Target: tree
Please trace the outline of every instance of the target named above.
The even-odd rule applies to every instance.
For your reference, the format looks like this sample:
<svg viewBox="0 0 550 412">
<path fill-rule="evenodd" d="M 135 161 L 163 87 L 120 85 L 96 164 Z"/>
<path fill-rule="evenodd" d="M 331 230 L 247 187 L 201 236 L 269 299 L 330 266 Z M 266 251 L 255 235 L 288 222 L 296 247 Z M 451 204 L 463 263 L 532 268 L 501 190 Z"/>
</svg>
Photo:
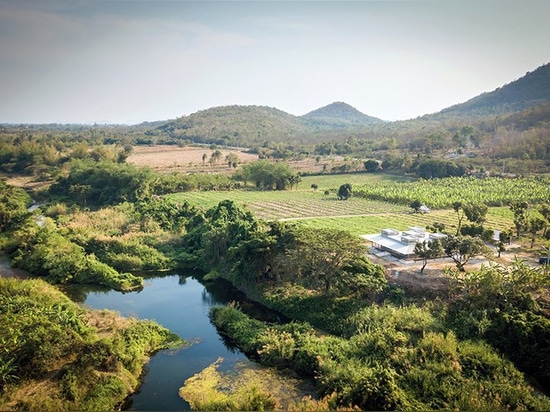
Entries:
<svg viewBox="0 0 550 412">
<path fill-rule="evenodd" d="M 347 183 L 341 185 L 338 191 L 337 195 L 339 200 L 348 200 L 352 195 L 352 188 L 351 184 Z"/>
<path fill-rule="evenodd" d="M 418 200 L 415 200 L 411 202 L 409 206 L 412 208 L 414 213 L 420 213 L 421 208 L 422 206 L 422 202 Z"/>
<path fill-rule="evenodd" d="M 314 183 L 310 186 L 315 192 L 318 188 L 318 184 Z"/>
<path fill-rule="evenodd" d="M 496 244 L 498 255 L 498 257 L 500 257 L 502 252 L 506 250 L 505 245 L 510 243 L 512 234 L 512 231 L 501 231 L 499 234 L 499 238 Z"/>
<path fill-rule="evenodd" d="M 435 232 L 444 232 L 446 226 L 444 223 L 440 222 L 433 222 L 432 225 L 428 226 L 427 227 L 428 230 Z"/>
<path fill-rule="evenodd" d="M 441 243 L 437 238 L 432 240 L 426 241 L 416 243 L 415 248 L 415 254 L 421 258 L 422 258 L 423 262 L 420 273 L 422 273 L 427 264 L 428 259 L 431 259 L 439 257 L 443 254 L 443 249 Z"/>
<path fill-rule="evenodd" d="M 462 236 L 455 236 L 451 235 L 441 241 L 445 254 L 454 261 L 459 271 L 465 271 L 464 266 L 467 264 L 471 257 L 479 255 L 489 255 L 491 252 L 480 238 L 476 237 Z"/>
<path fill-rule="evenodd" d="M 364 162 L 364 166 L 367 172 L 374 172 L 378 170 L 380 166 L 378 161 L 374 159 L 369 159 Z"/>
<path fill-rule="evenodd" d="M 226 155 L 225 159 L 229 167 L 231 167 L 236 168 L 239 162 L 239 156 L 234 153 L 228 153 L 230 154 Z"/>
<path fill-rule="evenodd" d="M 538 232 L 546 228 L 546 221 L 543 219 L 539 217 L 536 216 L 534 217 L 529 218 L 527 225 L 528 230 L 531 234 L 531 249 L 534 245 L 535 239 Z"/>
<path fill-rule="evenodd" d="M 222 156 L 222 152 L 220 150 L 216 149 L 211 154 L 210 163 L 213 165 L 218 163 Z"/>
<path fill-rule="evenodd" d="M 295 185 L 297 189 L 298 184 L 302 181 L 302 179 L 300 175 L 296 174 L 297 175 L 293 175 L 288 178 L 288 180 L 291 190 Z"/>
<path fill-rule="evenodd" d="M 456 234 L 458 236 L 460 233 L 462 222 L 465 216 L 462 203 L 460 202 L 453 202 L 452 206 L 455 211 L 457 214 L 458 222 Z"/>
<path fill-rule="evenodd" d="M 470 222 L 478 224 L 482 226 L 486 219 L 486 215 L 488 211 L 488 207 L 482 203 L 477 203 L 475 204 L 466 204 L 462 206 L 464 213 L 466 217 Z"/>
<path fill-rule="evenodd" d="M 345 293 L 356 290 L 355 284 L 359 277 L 369 276 L 380 277 L 384 272 L 380 266 L 361 259 L 364 253 L 364 247 L 359 238 L 344 230 L 330 229 L 296 229 L 294 233 L 295 237 L 295 246 L 287 250 L 285 255 L 286 259 L 287 271 L 295 276 L 301 277 L 312 285 L 321 287 L 327 294 L 332 292 Z"/>
<path fill-rule="evenodd" d="M 253 181 L 257 188 L 268 190 L 284 190 L 289 184 L 289 178 L 296 175 L 287 163 L 283 162 L 271 162 L 267 160 L 258 160 L 245 166 L 239 171 L 236 172 L 235 179 L 239 179 L 243 181 Z"/>
<path fill-rule="evenodd" d="M 518 239 L 522 231 L 526 229 L 527 225 L 527 217 L 528 203 L 525 201 L 512 201 L 509 206 L 511 211 L 514 213 L 514 224 L 516 228 L 516 232 Z"/>
</svg>

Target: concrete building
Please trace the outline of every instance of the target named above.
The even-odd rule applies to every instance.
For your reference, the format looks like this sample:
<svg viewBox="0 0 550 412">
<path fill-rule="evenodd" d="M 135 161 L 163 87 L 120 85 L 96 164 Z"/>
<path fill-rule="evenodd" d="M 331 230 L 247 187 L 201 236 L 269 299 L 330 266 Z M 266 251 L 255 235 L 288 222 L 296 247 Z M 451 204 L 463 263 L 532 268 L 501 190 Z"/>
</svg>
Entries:
<svg viewBox="0 0 550 412">
<path fill-rule="evenodd" d="M 373 234 L 361 235 L 362 238 L 372 242 L 373 247 L 385 251 L 398 258 L 403 259 L 412 259 L 415 255 L 414 251 L 416 243 L 436 239 L 440 240 L 448 236 L 442 233 L 431 233 L 420 227 L 409 227 L 408 231 L 400 231 L 390 228 L 384 229 L 378 234 Z"/>
</svg>

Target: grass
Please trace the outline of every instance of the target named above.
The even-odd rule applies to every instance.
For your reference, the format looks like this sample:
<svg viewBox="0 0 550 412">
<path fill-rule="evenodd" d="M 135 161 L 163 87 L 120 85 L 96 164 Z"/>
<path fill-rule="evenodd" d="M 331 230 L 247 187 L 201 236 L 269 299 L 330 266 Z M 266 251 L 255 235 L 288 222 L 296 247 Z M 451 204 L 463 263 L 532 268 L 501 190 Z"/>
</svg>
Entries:
<svg viewBox="0 0 550 412">
<path fill-rule="evenodd" d="M 342 183 L 363 184 L 386 181 L 395 182 L 399 177 L 389 175 L 356 173 L 358 174 L 305 176 L 296 189 L 281 191 L 234 190 L 230 191 L 200 191 L 179 193 L 166 196 L 177 201 L 186 201 L 205 210 L 215 206 L 222 200 L 231 200 L 247 208 L 256 216 L 261 219 L 270 220 L 326 216 L 339 216 L 360 215 L 378 213 L 398 213 L 405 212 L 408 208 L 401 205 L 394 205 L 386 202 L 374 201 L 353 197 L 346 201 L 338 201 L 336 194 L 338 188 Z M 318 184 L 318 190 L 311 189 L 311 184 Z M 329 194 L 324 193 L 329 190 Z"/>
<path fill-rule="evenodd" d="M 456 213 L 452 210 L 437 210 L 427 214 L 415 214 L 407 212 L 403 212 L 399 213 L 393 212 L 363 216 L 339 217 L 318 217 L 309 219 L 297 220 L 297 223 L 305 227 L 345 229 L 356 235 L 376 233 L 385 228 L 393 228 L 399 230 L 404 230 L 412 226 L 426 227 L 436 222 L 444 223 L 447 229 L 452 232 L 456 228 L 457 222 Z M 502 216 L 504 208 L 501 207 L 497 208 L 490 208 L 487 216 L 487 220 L 484 226 L 488 229 L 497 230 L 506 230 L 512 227 L 514 219 Z"/>
<path fill-rule="evenodd" d="M 303 176 L 299 188 L 303 190 L 310 189 L 312 184 L 317 184 L 319 192 L 330 189 L 337 189 L 341 184 L 350 183 L 352 186 L 361 185 L 372 183 L 381 183 L 386 182 L 390 183 L 411 181 L 411 179 L 402 175 L 394 175 L 382 173 L 351 173 L 347 174 L 326 174 L 307 176 Z"/>
<path fill-rule="evenodd" d="M 354 234 L 376 233 L 382 229 L 390 227 L 400 230 L 413 226 L 425 227 L 437 222 L 444 223 L 449 231 L 456 227 L 457 221 L 456 213 L 451 209 L 435 210 L 428 214 L 412 214 L 409 207 L 381 201 L 374 201 L 352 196 L 348 201 L 337 201 L 336 190 L 342 184 L 348 182 L 352 185 L 390 183 L 406 180 L 402 177 L 383 174 L 355 173 L 357 174 L 305 176 L 296 189 L 281 191 L 267 191 L 245 190 L 188 192 L 169 195 L 173 200 L 186 201 L 205 210 L 216 205 L 223 200 L 231 200 L 251 211 L 258 218 L 268 220 L 295 220 L 304 227 L 345 228 Z M 505 230 L 513 227 L 513 213 L 506 207 L 490 207 L 485 228 L 496 230 Z M 318 190 L 311 189 L 311 184 L 318 184 Z M 328 190 L 329 194 L 324 193 Z"/>
</svg>

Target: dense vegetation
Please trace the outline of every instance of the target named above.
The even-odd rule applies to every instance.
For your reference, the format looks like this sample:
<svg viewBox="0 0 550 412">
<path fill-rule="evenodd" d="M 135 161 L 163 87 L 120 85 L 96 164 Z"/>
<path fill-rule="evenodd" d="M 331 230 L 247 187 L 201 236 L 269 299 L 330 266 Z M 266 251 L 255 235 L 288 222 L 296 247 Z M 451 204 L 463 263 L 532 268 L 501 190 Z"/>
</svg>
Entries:
<svg viewBox="0 0 550 412">
<path fill-rule="evenodd" d="M 137 386 L 139 377 L 149 354 L 162 348 L 182 344 L 179 338 L 153 322 L 119 318 L 115 313 L 84 310 L 53 287 L 40 280 L 0 279 L 0 374 L 0 409 L 16 408 L 22 410 L 114 410 L 120 407 L 125 399 Z"/>
<path fill-rule="evenodd" d="M 354 195 L 374 200 L 407 205 L 416 200 L 434 209 L 450 208 L 454 202 L 459 201 L 466 203 L 482 203 L 488 206 L 502 206 L 516 200 L 526 200 L 535 204 L 546 202 L 550 199 L 550 181 L 546 178 L 536 177 L 516 179 L 504 178 L 487 178 L 481 179 L 473 177 L 461 178 L 429 179 L 406 183 L 384 184 L 371 184 L 358 187 L 354 186 Z"/>
<path fill-rule="evenodd" d="M 442 113 L 405 122 L 380 123 L 343 104 L 332 105 L 299 118 L 271 108 L 234 106 L 210 109 L 172 121 L 131 126 L 15 125 L 0 127 L 0 172 L 15 178 L 32 177 L 33 184 L 44 188 L 30 192 L 35 200 L 45 203 L 35 212 L 28 209 L 32 201 L 25 191 L 0 181 L 0 246 L 15 265 L 52 283 L 94 283 L 125 291 L 142 288 L 141 271 L 189 268 L 206 272 L 205 280 L 223 276 L 257 300 L 279 311 L 293 321 L 273 326 L 249 318 L 233 307 L 212 311 L 215 324 L 249 354 L 265 364 L 290 369 L 316 382 L 323 408 L 402 409 L 549 409 L 550 401 L 532 388 L 549 393 L 550 359 L 547 267 L 534 269 L 518 260 L 507 266 L 488 266 L 466 271 L 469 257 L 487 253 L 486 244 L 492 243 L 500 254 L 513 237 L 534 255 L 550 236 L 550 186 L 547 177 L 521 176 L 550 170 L 548 64 L 518 81 Z M 42 281 L 0 280 L 0 388 L 2 405 L 31 409 L 115 409 L 134 386 L 146 355 L 176 338 L 151 322 L 123 321 L 112 315 L 84 311 Z M 452 287 L 444 298 L 426 303 L 427 298 L 388 282 L 384 268 L 367 260 L 359 234 L 394 226 L 399 229 L 419 225 L 446 233 L 449 239 L 431 247 L 433 256 L 447 254 L 458 268 L 447 273 Z M 245 146 L 261 160 L 245 165 L 227 158 L 232 175 L 159 173 L 125 163 L 134 145 L 208 144 L 214 159 L 219 144 Z M 200 407 L 225 408 L 268 408 L 276 405 L 267 393 L 250 391 L 245 402 L 226 396 Z M 292 162 L 310 158 L 323 169 L 320 177 L 295 172 Z M 331 216 L 330 220 L 309 220 L 293 224 L 280 218 Z M 340 173 L 340 180 L 325 184 L 323 174 Z M 103 326 L 110 321 L 121 325 L 106 336 Z M 434 209 L 428 216 L 419 214 L 422 204 Z M 40 380 L 40 391 L 27 390 Z M 379 178 L 388 171 L 395 173 L 391 178 Z M 295 407 L 313 408 L 314 402 Z M 368 184 L 356 176 L 369 176 Z M 24 399 L 15 406 L 10 399 Z"/>
</svg>

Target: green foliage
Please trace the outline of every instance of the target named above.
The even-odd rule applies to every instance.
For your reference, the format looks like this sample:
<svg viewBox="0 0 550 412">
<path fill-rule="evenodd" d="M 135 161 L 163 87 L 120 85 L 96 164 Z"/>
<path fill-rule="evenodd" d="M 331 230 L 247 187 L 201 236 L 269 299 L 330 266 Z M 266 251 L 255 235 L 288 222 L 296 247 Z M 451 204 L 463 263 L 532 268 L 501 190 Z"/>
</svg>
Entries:
<svg viewBox="0 0 550 412">
<path fill-rule="evenodd" d="M 352 188 L 351 184 L 347 183 L 345 183 L 339 187 L 337 195 L 339 200 L 348 200 L 352 195 Z"/>
<path fill-rule="evenodd" d="M 195 216 L 198 212 L 196 208 L 192 206 L 187 202 L 179 203 L 173 200 L 164 198 L 153 197 L 153 198 L 137 203 L 136 208 L 137 212 L 141 214 L 142 219 L 151 219 L 157 222 L 162 229 L 170 231 L 179 231 L 183 230 L 189 219 Z"/>
<path fill-rule="evenodd" d="M 23 218 L 27 216 L 28 212 L 27 209 L 32 202 L 30 196 L 22 189 L 11 186 L 0 180 L 0 232 L 8 230 L 12 226 L 19 224 Z"/>
<path fill-rule="evenodd" d="M 96 162 L 82 160 L 71 162 L 69 175 L 60 179 L 50 187 L 49 194 L 56 196 L 70 196 L 75 202 L 84 205 L 100 205 L 120 203 L 126 201 L 134 202 L 143 199 L 151 194 L 150 186 L 153 175 L 149 169 L 143 168 L 139 169 L 131 165 L 115 163 L 107 161 Z"/>
<path fill-rule="evenodd" d="M 446 178 L 444 177 L 462 176 L 465 174 L 465 170 L 463 166 L 458 166 L 452 162 L 447 161 L 439 159 L 428 159 L 415 166 L 414 171 L 418 177 L 423 179 Z"/>
<path fill-rule="evenodd" d="M 11 255 L 13 265 L 21 268 L 37 276 L 42 276 L 53 283 L 93 283 L 108 286 L 118 290 L 128 291 L 141 288 L 143 280 L 128 273 L 118 273 L 111 267 L 99 261 L 92 255 L 87 255 L 82 247 L 72 242 L 59 232 L 53 222 L 46 220 L 43 226 L 39 227 L 32 223 L 28 228 L 23 227 L 14 233 L 11 242 L 7 248 Z"/>
<path fill-rule="evenodd" d="M 380 167 L 380 165 L 378 161 L 374 159 L 369 159 L 364 162 L 364 166 L 366 171 L 371 173 L 377 171 Z"/>
<path fill-rule="evenodd" d="M 486 344 L 458 340 L 453 332 L 441 332 L 442 326 L 426 310 L 412 307 L 404 308 L 371 306 L 353 316 L 356 325 L 362 324 L 366 332 L 360 332 L 358 327 L 346 338 L 316 334 L 307 324 L 295 323 L 267 327 L 249 319 L 235 308 L 219 308 L 212 311 L 213 323 L 249 353 L 256 353 L 260 360 L 266 364 L 293 369 L 298 372 L 314 378 L 320 396 L 333 395 L 336 405 L 341 407 L 352 406 L 364 410 L 423 409 L 546 409 L 550 404 L 546 398 L 537 395 L 511 363 L 503 359 Z"/>
<path fill-rule="evenodd" d="M 527 199 L 534 204 L 544 202 L 550 197 L 550 186 L 545 178 L 523 178 L 509 179 L 493 177 L 493 178 L 480 179 L 472 177 L 452 177 L 452 178 L 421 180 L 415 182 L 370 184 L 354 187 L 354 196 L 363 197 L 373 200 L 380 200 L 404 205 L 408 205 L 414 200 L 418 200 L 432 209 L 450 208 L 454 202 L 460 201 L 465 204 L 484 204 L 490 206 L 501 206 L 520 199 Z"/>
<path fill-rule="evenodd" d="M 287 163 L 281 162 L 272 162 L 265 160 L 259 160 L 246 165 L 235 174 L 234 179 L 243 181 L 244 182 L 253 182 L 256 187 L 257 188 L 265 190 L 284 190 L 293 183 L 296 176 L 295 172 L 290 167 Z"/>
<path fill-rule="evenodd" d="M 453 260 L 459 270 L 464 271 L 464 267 L 472 257 L 479 255 L 488 255 L 492 253 L 488 247 L 485 244 L 481 238 L 466 236 L 458 236 L 450 235 L 442 240 L 442 245 L 444 253 Z"/>
<path fill-rule="evenodd" d="M 495 266 L 484 266 L 479 270 L 468 273 L 450 272 L 454 279 L 456 298 L 449 312 L 449 322 L 460 337 L 476 339 L 483 338 L 507 355 L 519 368 L 537 379 L 541 384 L 547 382 L 550 376 L 550 320 L 542 313 L 538 303 L 533 297 L 549 287 L 548 280 L 542 271 L 530 267 L 521 261 L 517 260 L 509 267 Z"/>
<path fill-rule="evenodd" d="M 26 391 L 24 399 L 15 398 L 20 408 L 32 410 L 114 410 L 118 408 L 131 390 L 137 386 L 138 378 L 147 359 L 147 355 L 154 351 L 181 343 L 179 338 L 153 322 L 132 320 L 120 321 L 112 336 L 100 335 L 87 323 L 91 319 L 101 319 L 102 313 L 86 311 L 56 289 L 41 280 L 0 279 L 0 384 L 0 392 L 3 396 L 2 401 L 7 401 L 13 396 L 18 396 L 18 385 L 26 385 L 29 379 L 48 379 L 48 392 L 42 392 L 36 384 L 32 391 Z"/>
<path fill-rule="evenodd" d="M 250 238 L 251 234 L 259 231 L 259 224 L 250 212 L 246 211 L 230 200 L 220 202 L 217 206 L 206 211 L 205 216 L 197 215 L 187 225 L 188 233 L 182 238 L 185 245 L 184 252 L 193 259 L 186 263 L 190 266 L 196 265 L 206 271 L 224 261 L 229 249 Z"/>
</svg>

